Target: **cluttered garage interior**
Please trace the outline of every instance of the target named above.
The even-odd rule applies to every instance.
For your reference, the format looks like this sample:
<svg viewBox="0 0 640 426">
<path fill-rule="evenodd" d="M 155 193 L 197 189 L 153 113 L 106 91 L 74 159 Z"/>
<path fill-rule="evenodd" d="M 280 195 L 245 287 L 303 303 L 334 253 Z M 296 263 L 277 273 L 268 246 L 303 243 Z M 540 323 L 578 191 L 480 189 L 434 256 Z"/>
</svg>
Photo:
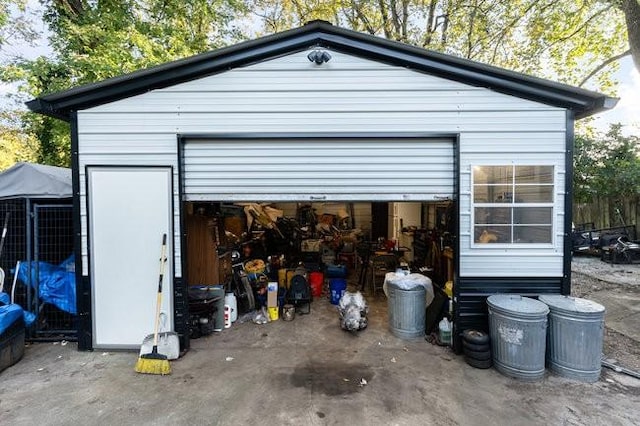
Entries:
<svg viewBox="0 0 640 426">
<path fill-rule="evenodd" d="M 438 295 L 432 318 L 427 322 L 423 316 L 408 323 L 400 322 L 390 329 L 399 334 L 420 336 L 426 329 L 433 332 L 436 319 L 449 318 L 449 302 L 453 282 L 454 204 L 450 199 L 426 203 L 406 202 L 221 203 L 217 202 L 189 202 L 185 203 L 187 244 L 186 274 L 191 285 L 190 316 L 190 334 L 192 339 L 223 328 L 225 318 L 227 327 L 239 317 L 258 323 L 279 319 L 288 320 L 311 312 L 314 303 L 331 303 L 338 306 L 345 291 L 360 292 L 368 298 L 383 297 L 385 279 L 403 278 L 411 274 L 421 274 L 425 279 L 417 279 L 423 286 L 418 302 L 424 308 Z M 218 317 L 204 307 L 214 294 L 206 283 L 227 283 L 226 317 Z M 345 330 L 356 331 L 363 327 L 359 320 L 366 315 L 359 311 L 354 313 L 356 321 L 351 321 L 347 312 L 342 312 L 342 326 Z"/>
</svg>

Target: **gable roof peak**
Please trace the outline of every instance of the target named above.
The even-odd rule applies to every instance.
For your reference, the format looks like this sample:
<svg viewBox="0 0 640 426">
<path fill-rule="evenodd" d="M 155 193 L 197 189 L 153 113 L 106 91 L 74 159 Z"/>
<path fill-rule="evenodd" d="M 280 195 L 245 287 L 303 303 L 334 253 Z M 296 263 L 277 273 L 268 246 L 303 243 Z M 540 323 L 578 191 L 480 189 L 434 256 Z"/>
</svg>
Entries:
<svg viewBox="0 0 640 426">
<path fill-rule="evenodd" d="M 69 121 L 72 112 L 134 96 L 147 92 L 227 71 L 231 69 L 263 61 L 319 45 L 339 51 L 372 60 L 400 66 L 440 77 L 542 103 L 571 110 L 576 118 L 582 118 L 615 106 L 617 99 L 602 94 L 465 59 L 432 51 L 339 27 L 323 20 L 313 20 L 300 27 L 149 68 L 97 82 L 42 96 L 26 103 L 32 111 Z"/>
</svg>

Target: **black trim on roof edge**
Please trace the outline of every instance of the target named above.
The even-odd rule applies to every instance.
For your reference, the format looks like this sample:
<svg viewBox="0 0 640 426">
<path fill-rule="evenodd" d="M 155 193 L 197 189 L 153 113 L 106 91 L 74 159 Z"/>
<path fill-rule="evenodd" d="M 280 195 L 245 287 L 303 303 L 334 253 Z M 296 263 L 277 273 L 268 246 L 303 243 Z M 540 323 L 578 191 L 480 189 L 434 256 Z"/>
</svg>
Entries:
<svg viewBox="0 0 640 426">
<path fill-rule="evenodd" d="M 29 109 L 42 114 L 69 121 L 71 112 L 96 106 L 225 71 L 316 46 L 321 46 L 361 57 L 407 68 L 475 86 L 484 87 L 503 93 L 574 111 L 575 118 L 582 118 L 614 107 L 618 100 L 599 93 L 432 51 L 334 26 L 324 21 L 313 21 L 301 27 L 227 47 L 97 82 L 42 96 L 26 103 Z"/>
</svg>

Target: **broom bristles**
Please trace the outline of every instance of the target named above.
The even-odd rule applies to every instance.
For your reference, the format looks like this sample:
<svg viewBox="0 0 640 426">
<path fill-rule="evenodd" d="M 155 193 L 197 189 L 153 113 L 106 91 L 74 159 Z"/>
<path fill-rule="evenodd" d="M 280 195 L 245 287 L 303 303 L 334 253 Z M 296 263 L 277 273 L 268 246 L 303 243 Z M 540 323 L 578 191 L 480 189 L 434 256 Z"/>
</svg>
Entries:
<svg viewBox="0 0 640 426">
<path fill-rule="evenodd" d="M 138 360 L 135 366 L 135 371 L 144 374 L 167 375 L 171 374 L 171 366 L 166 356 L 158 353 L 157 350 L 157 346 L 154 346 L 151 353 L 141 355 Z"/>
</svg>

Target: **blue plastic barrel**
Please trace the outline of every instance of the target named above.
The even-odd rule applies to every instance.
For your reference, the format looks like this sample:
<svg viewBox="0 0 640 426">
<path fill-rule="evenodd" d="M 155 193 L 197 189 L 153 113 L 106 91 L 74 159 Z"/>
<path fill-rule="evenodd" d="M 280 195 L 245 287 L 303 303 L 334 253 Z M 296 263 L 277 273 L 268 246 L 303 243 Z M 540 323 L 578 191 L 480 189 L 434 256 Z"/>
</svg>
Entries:
<svg viewBox="0 0 640 426">
<path fill-rule="evenodd" d="M 330 300 L 331 304 L 338 305 L 340 299 L 346 290 L 347 284 L 346 279 L 342 278 L 333 278 L 329 280 Z"/>
<path fill-rule="evenodd" d="M 326 266 L 326 274 L 328 278 L 345 278 L 347 274 L 346 265 L 341 265 L 343 264 L 338 265 L 330 264 Z"/>
</svg>

